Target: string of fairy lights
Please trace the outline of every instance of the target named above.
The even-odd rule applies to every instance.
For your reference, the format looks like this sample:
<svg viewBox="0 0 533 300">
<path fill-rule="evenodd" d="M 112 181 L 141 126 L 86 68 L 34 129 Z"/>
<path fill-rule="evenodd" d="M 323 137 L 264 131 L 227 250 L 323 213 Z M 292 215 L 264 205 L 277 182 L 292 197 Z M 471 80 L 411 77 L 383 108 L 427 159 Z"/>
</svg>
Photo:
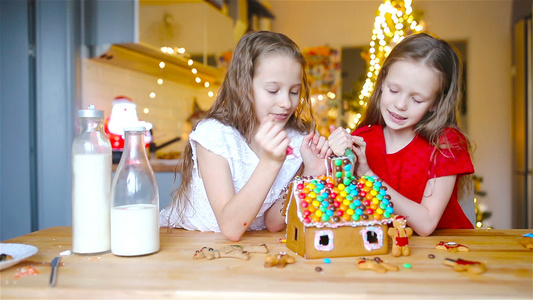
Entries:
<svg viewBox="0 0 533 300">
<path fill-rule="evenodd" d="M 201 84 L 204 88 L 208 89 L 211 85 L 211 84 L 208 80 L 204 80 L 200 77 L 198 73 L 198 69 L 194 65 L 195 63 L 193 59 L 189 58 L 189 55 L 187 55 L 186 49 L 182 47 L 169 47 L 165 46 L 160 48 L 161 52 L 170 55 L 175 55 L 187 59 L 187 66 L 188 66 L 192 76 L 194 76 L 194 80 L 197 84 Z M 208 97 L 212 98 L 216 94 L 212 90 L 208 90 L 207 93 Z M 159 64 L 159 69 L 165 69 L 166 63 L 162 60 Z M 164 83 L 163 79 L 159 78 L 158 77 L 157 82 L 158 85 L 162 85 Z M 150 92 L 150 98 L 155 98 L 155 92 Z"/>
<path fill-rule="evenodd" d="M 412 4 L 412 0 L 396 1 L 385 0 L 379 7 L 376 15 L 370 43 L 368 67 L 365 80 L 357 99 L 356 100 L 362 108 L 366 108 L 367 101 L 374 90 L 375 83 L 383 62 L 389 54 L 393 47 L 409 34 L 421 32 L 425 29 L 422 21 L 413 14 Z M 358 111 L 347 125 L 353 130 L 359 122 L 362 115 Z"/>
</svg>

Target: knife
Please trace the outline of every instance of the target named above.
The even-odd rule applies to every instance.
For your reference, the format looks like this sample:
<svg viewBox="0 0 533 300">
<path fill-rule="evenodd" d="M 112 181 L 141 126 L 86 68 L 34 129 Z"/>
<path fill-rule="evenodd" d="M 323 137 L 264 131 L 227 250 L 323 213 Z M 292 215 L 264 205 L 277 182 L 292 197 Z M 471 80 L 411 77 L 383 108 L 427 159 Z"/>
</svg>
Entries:
<svg viewBox="0 0 533 300">
<path fill-rule="evenodd" d="M 57 272 L 58 268 L 61 258 L 61 256 L 56 256 L 58 257 L 53 258 L 51 262 L 51 268 L 52 266 L 50 277 L 50 287 L 54 287 L 56 283 L 57 276 Z"/>
</svg>

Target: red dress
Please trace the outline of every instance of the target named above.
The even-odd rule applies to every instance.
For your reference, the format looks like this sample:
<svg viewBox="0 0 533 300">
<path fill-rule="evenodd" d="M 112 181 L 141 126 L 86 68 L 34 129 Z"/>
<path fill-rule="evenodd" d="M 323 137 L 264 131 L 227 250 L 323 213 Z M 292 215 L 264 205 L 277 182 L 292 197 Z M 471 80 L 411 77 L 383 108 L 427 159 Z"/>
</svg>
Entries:
<svg viewBox="0 0 533 300">
<path fill-rule="evenodd" d="M 451 150 L 437 151 L 435 164 L 431 159 L 434 147 L 430 145 L 428 141 L 418 135 L 406 146 L 396 153 L 387 154 L 382 125 L 372 125 L 356 129 L 352 134 L 363 137 L 366 143 L 366 155 L 369 166 L 374 173 L 394 189 L 407 198 L 419 203 L 421 202 L 427 181 L 432 178 L 441 177 L 451 175 L 457 175 L 453 192 L 448 204 L 438 224 L 436 229 L 448 228 L 452 229 L 460 228 L 472 230 L 473 226 L 464 213 L 458 202 L 457 195 L 459 176 L 474 173 L 474 169 L 464 136 L 456 130 L 451 128 L 446 129 L 444 135 L 453 146 Z"/>
</svg>

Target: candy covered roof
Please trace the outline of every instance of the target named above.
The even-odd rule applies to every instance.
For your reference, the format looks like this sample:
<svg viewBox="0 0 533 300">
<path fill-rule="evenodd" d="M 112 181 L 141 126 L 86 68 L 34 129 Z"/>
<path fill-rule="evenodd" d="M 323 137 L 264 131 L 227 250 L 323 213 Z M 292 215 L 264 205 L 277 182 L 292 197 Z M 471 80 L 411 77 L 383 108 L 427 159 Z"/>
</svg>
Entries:
<svg viewBox="0 0 533 300">
<path fill-rule="evenodd" d="M 386 187 L 382 186 L 381 180 L 374 176 L 366 176 L 356 179 L 352 174 L 352 165 L 348 159 L 340 157 L 329 159 L 332 174 L 309 177 L 298 177 L 293 181 L 291 201 L 296 201 L 298 219 L 307 227 L 331 227 L 350 226 L 355 227 L 391 223 L 393 216 L 393 204 L 390 200 L 390 196 L 386 192 Z"/>
</svg>

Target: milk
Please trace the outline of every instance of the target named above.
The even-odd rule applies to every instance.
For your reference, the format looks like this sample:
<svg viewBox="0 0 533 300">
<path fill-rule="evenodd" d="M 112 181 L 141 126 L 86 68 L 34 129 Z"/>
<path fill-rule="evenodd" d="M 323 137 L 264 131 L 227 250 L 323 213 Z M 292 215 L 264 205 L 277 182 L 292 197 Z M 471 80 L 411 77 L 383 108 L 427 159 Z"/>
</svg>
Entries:
<svg viewBox="0 0 533 300">
<path fill-rule="evenodd" d="M 116 255 L 123 256 L 132 256 L 148 254 L 158 251 L 160 246 L 159 237 L 158 206 L 151 204 L 136 204 L 113 207 L 111 210 L 111 252 Z"/>
<path fill-rule="evenodd" d="M 111 177 L 111 153 L 107 154 L 77 154 L 73 155 L 72 166 L 73 173 L 72 200 L 72 234 L 73 252 L 83 254 L 97 253 L 110 250 L 110 199 Z"/>
</svg>

